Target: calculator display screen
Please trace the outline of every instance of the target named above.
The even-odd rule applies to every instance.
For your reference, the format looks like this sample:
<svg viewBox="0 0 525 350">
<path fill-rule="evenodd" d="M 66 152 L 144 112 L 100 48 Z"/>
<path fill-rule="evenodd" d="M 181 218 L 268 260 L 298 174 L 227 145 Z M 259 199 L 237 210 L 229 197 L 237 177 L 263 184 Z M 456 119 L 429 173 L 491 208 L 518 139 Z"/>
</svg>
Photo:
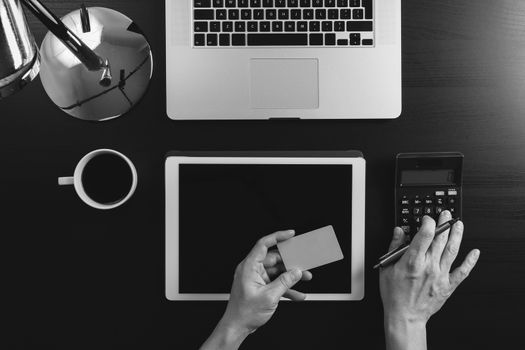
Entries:
<svg viewBox="0 0 525 350">
<path fill-rule="evenodd" d="M 450 169 L 439 169 L 435 170 L 405 170 L 401 172 L 401 185 L 451 185 L 455 184 L 455 174 L 454 170 Z"/>
<path fill-rule="evenodd" d="M 300 234 L 329 225 L 333 226 L 344 255 L 343 260 L 315 269 L 315 278 L 309 282 L 300 282 L 298 289 L 307 293 L 351 293 L 351 282 L 352 194 L 352 165 L 233 164 L 181 164 L 179 168 L 179 280 L 181 293 L 229 293 L 235 269 L 261 237 L 279 230 L 294 229 Z"/>
</svg>

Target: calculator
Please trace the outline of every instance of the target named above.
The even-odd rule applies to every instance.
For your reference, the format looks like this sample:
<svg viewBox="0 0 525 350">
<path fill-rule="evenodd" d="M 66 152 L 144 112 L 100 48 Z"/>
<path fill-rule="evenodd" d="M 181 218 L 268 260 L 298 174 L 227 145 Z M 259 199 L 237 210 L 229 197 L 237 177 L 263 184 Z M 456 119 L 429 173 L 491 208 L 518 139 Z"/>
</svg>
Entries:
<svg viewBox="0 0 525 350">
<path fill-rule="evenodd" d="M 447 152 L 445 153 L 403 153 L 398 155 L 396 159 L 396 183 L 395 194 L 396 226 L 401 227 L 408 236 L 412 237 L 417 233 L 421 225 L 422 217 L 426 215 L 436 219 L 443 210 L 449 210 L 454 218 L 460 218 L 462 209 L 462 169 L 464 155 L 458 152 Z"/>
</svg>

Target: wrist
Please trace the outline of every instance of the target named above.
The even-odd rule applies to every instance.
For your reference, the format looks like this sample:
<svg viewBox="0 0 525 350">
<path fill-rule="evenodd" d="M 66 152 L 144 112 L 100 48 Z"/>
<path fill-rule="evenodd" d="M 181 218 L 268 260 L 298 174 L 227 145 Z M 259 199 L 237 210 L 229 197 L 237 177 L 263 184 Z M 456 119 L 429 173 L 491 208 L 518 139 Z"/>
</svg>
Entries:
<svg viewBox="0 0 525 350">
<path fill-rule="evenodd" d="M 384 325 L 385 329 L 385 335 L 387 350 L 404 349 L 406 350 L 415 349 L 421 350 L 426 348 L 426 321 L 417 318 L 395 315 L 385 315 Z"/>
<path fill-rule="evenodd" d="M 246 328 L 233 321 L 223 318 L 217 326 L 216 331 L 221 335 L 222 341 L 226 344 L 237 344 L 238 347 L 247 337 L 251 332 Z"/>
</svg>

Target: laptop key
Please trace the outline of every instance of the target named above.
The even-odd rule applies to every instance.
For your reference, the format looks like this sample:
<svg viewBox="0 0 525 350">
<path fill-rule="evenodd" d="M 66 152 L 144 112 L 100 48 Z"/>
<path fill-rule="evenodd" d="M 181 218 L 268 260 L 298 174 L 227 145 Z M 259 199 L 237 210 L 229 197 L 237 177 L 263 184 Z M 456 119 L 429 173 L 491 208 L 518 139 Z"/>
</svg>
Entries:
<svg viewBox="0 0 525 350">
<path fill-rule="evenodd" d="M 247 8 L 249 4 L 249 1 L 247 0 L 238 0 L 238 7 L 241 8 Z"/>
<path fill-rule="evenodd" d="M 219 45 L 222 46 L 230 46 L 230 35 L 228 34 L 220 34 L 219 37 Z"/>
<path fill-rule="evenodd" d="M 253 18 L 257 20 L 261 20 L 264 19 L 264 10 L 262 9 L 257 9 L 253 10 Z"/>
<path fill-rule="evenodd" d="M 221 27 L 220 22 L 216 21 L 212 22 L 210 22 L 210 32 L 219 32 L 221 31 L 220 28 Z"/>
<path fill-rule="evenodd" d="M 222 8 L 224 5 L 223 1 L 225 0 L 213 0 L 213 7 L 220 8 Z"/>
<path fill-rule="evenodd" d="M 323 45 L 323 34 L 309 34 L 309 41 L 310 45 L 314 45 L 315 46 L 319 45 Z"/>
<path fill-rule="evenodd" d="M 323 21 L 322 24 L 322 31 L 325 32 L 331 32 L 332 30 L 332 22 L 330 21 Z"/>
<path fill-rule="evenodd" d="M 323 0 L 312 0 L 312 7 L 323 7 Z"/>
<path fill-rule="evenodd" d="M 263 21 L 259 23 L 260 29 L 260 31 L 263 32 L 269 32 L 271 29 L 271 23 L 267 21 Z"/>
<path fill-rule="evenodd" d="M 286 0 L 275 0 L 275 7 L 286 7 Z"/>
<path fill-rule="evenodd" d="M 263 7 L 273 7 L 273 0 L 263 0 Z"/>
<path fill-rule="evenodd" d="M 372 46 L 373 44 L 373 39 L 363 39 L 362 41 L 362 45 L 367 46 Z"/>
<path fill-rule="evenodd" d="M 328 12 L 328 19 L 338 19 L 339 15 L 339 10 L 335 9 L 329 9 Z"/>
<path fill-rule="evenodd" d="M 304 32 L 308 31 L 308 22 L 304 21 L 301 21 L 297 22 L 297 31 L 300 32 Z"/>
<path fill-rule="evenodd" d="M 365 9 L 365 19 L 372 19 L 373 17 L 373 11 L 372 0 L 363 0 L 363 4 L 362 4 Z"/>
<path fill-rule="evenodd" d="M 194 37 L 194 45 L 197 46 L 204 46 L 205 44 L 205 34 L 195 34 Z"/>
<path fill-rule="evenodd" d="M 337 6 L 340 7 L 348 7 L 348 0 L 337 0 Z"/>
<path fill-rule="evenodd" d="M 315 18 L 318 20 L 322 19 L 326 19 L 326 10 L 324 9 L 319 9 L 315 10 Z"/>
<path fill-rule="evenodd" d="M 362 44 L 361 43 L 361 37 L 360 33 L 354 33 L 350 34 L 350 45 L 354 46 Z"/>
<path fill-rule="evenodd" d="M 272 31 L 275 32 L 282 32 L 283 30 L 283 22 L 279 21 L 276 21 L 272 22 Z"/>
<path fill-rule="evenodd" d="M 297 9 L 292 9 L 290 12 L 290 17 L 291 19 L 295 19 L 296 20 L 301 19 L 301 10 Z"/>
<path fill-rule="evenodd" d="M 337 45 L 340 46 L 348 46 L 348 40 L 346 39 L 338 39 L 337 41 Z"/>
<path fill-rule="evenodd" d="M 235 20 L 239 19 L 239 10 L 235 9 L 232 9 L 228 11 L 228 19 L 231 20 Z"/>
<path fill-rule="evenodd" d="M 343 21 L 335 21 L 334 24 L 334 31 L 340 32 L 345 31 L 345 22 Z"/>
<path fill-rule="evenodd" d="M 255 8 L 261 7 L 261 0 L 250 0 L 250 7 Z"/>
<path fill-rule="evenodd" d="M 310 0 L 300 0 L 300 7 L 311 7 L 311 3 Z"/>
<path fill-rule="evenodd" d="M 241 19 L 246 20 L 250 20 L 251 18 L 251 10 L 249 9 L 243 9 L 240 11 Z"/>
<path fill-rule="evenodd" d="M 216 14 L 215 16 L 217 20 L 223 20 L 227 19 L 227 10 L 223 9 L 219 9 L 221 10 L 216 10 Z"/>
<path fill-rule="evenodd" d="M 361 3 L 360 5 L 360 0 L 349 0 L 350 7 L 360 7 Z"/>
<path fill-rule="evenodd" d="M 335 0 L 325 0 L 325 7 L 335 7 Z"/>
<path fill-rule="evenodd" d="M 331 46 L 335 45 L 336 41 L 336 35 L 332 33 L 327 33 L 329 34 L 325 34 L 325 45 Z"/>
<path fill-rule="evenodd" d="M 313 21 L 309 22 L 309 30 L 312 32 L 319 32 L 320 30 L 320 22 L 318 21 Z"/>
<path fill-rule="evenodd" d="M 246 41 L 245 34 L 232 34 L 232 39 L 231 37 L 232 42 L 232 46 L 245 46 Z"/>
<path fill-rule="evenodd" d="M 272 20 L 276 19 L 277 15 L 277 13 L 275 9 L 269 9 L 267 10 L 266 11 L 266 19 L 271 20 Z"/>
<path fill-rule="evenodd" d="M 206 35 L 206 42 L 207 46 L 217 46 L 217 34 L 211 34 L 211 33 Z"/>
<path fill-rule="evenodd" d="M 234 0 L 226 0 L 225 7 L 229 8 L 233 8 L 236 7 L 236 1 Z"/>
<path fill-rule="evenodd" d="M 289 10 L 287 9 L 282 9 L 278 10 L 278 17 L 280 20 L 284 20 L 289 19 Z"/>
<path fill-rule="evenodd" d="M 314 17 L 314 13 L 313 9 L 304 9 L 303 12 L 303 19 L 313 19 Z"/>
<path fill-rule="evenodd" d="M 288 3 L 288 7 L 298 7 L 298 0 L 288 0 L 287 5 Z"/>
<path fill-rule="evenodd" d="M 222 22 L 222 31 L 225 32 L 233 32 L 233 22 L 229 21 L 224 21 L 226 22 Z"/>
<path fill-rule="evenodd" d="M 351 10 L 349 9 L 341 9 L 340 12 L 340 18 L 343 19 L 351 19 Z"/>
<path fill-rule="evenodd" d="M 207 32 L 208 30 L 208 23 L 206 22 L 194 22 L 194 32 Z"/>
<path fill-rule="evenodd" d="M 308 35 L 304 34 L 296 33 L 276 34 L 270 33 L 272 34 L 248 34 L 248 46 L 304 46 L 308 45 Z"/>
<path fill-rule="evenodd" d="M 214 10 L 212 9 L 208 10 L 194 10 L 194 19 L 197 20 L 213 20 L 214 18 Z"/>
<path fill-rule="evenodd" d="M 194 0 L 194 2 L 193 3 L 195 8 L 207 8 L 211 7 L 211 0 Z"/>
<path fill-rule="evenodd" d="M 352 32 L 357 32 L 372 31 L 373 29 L 373 22 L 371 21 L 347 21 L 347 31 Z"/>
<path fill-rule="evenodd" d="M 353 19 L 362 19 L 364 18 L 364 14 L 362 9 L 354 9 L 352 13 Z"/>
<path fill-rule="evenodd" d="M 285 27 L 285 31 L 288 32 L 295 32 L 295 22 L 291 21 L 286 21 L 284 27 Z"/>
<path fill-rule="evenodd" d="M 250 32 L 257 32 L 258 30 L 258 22 L 254 21 L 249 21 L 247 25 L 247 31 Z"/>
<path fill-rule="evenodd" d="M 241 21 L 237 21 L 239 22 L 235 22 L 235 32 L 245 32 L 246 28 L 245 22 Z"/>
</svg>

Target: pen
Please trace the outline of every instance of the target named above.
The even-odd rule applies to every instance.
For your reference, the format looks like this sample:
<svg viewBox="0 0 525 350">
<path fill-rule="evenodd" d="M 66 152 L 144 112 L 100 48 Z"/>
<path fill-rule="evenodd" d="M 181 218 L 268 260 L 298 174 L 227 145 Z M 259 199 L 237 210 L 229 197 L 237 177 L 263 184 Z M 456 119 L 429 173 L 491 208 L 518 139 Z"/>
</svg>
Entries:
<svg viewBox="0 0 525 350">
<path fill-rule="evenodd" d="M 380 267 L 384 267 L 398 260 L 405 252 L 409 248 L 409 244 L 404 243 L 399 247 L 391 251 L 379 258 L 379 263 L 372 268 L 376 269 Z M 457 218 L 448 221 L 444 223 L 437 227 L 435 232 L 435 236 L 437 236 L 449 229 L 457 222 L 461 219 Z"/>
</svg>

